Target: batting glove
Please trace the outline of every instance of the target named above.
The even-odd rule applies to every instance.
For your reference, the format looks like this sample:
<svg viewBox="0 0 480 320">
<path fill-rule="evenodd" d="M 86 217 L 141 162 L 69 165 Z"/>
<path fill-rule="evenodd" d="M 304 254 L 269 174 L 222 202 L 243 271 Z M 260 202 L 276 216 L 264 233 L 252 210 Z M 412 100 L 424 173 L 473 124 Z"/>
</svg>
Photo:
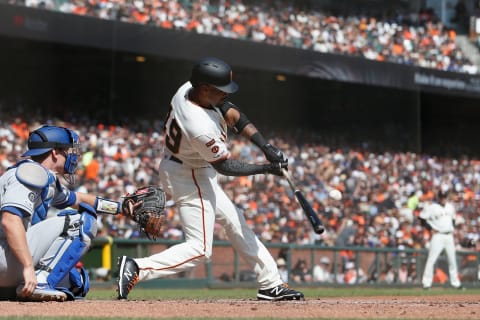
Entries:
<svg viewBox="0 0 480 320">
<path fill-rule="evenodd" d="M 265 166 L 265 173 L 272 174 L 279 176 L 283 176 L 282 168 L 283 169 L 288 169 L 288 160 L 284 160 L 286 161 L 278 162 L 274 162 L 267 164 L 263 165 Z"/>
<path fill-rule="evenodd" d="M 268 143 L 262 146 L 262 151 L 264 152 L 266 159 L 270 162 L 284 162 L 287 160 L 283 152 L 274 146 Z"/>
</svg>

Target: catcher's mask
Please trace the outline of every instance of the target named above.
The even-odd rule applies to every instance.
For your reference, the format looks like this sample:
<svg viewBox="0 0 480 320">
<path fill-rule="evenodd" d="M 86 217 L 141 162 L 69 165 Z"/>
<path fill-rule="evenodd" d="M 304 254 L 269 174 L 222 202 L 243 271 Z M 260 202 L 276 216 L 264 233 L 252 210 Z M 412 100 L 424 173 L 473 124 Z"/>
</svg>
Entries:
<svg viewBox="0 0 480 320">
<path fill-rule="evenodd" d="M 30 133 L 28 141 L 28 149 L 22 156 L 24 157 L 41 155 L 51 151 L 53 149 L 59 149 L 65 151 L 66 160 L 64 166 L 64 174 L 69 176 L 64 178 L 72 185 L 74 182 L 74 173 L 78 164 L 80 151 L 79 138 L 75 132 L 67 128 L 48 125 L 44 125 Z"/>
<path fill-rule="evenodd" d="M 238 89 L 238 85 L 232 80 L 233 74 L 231 68 L 228 64 L 221 60 L 217 58 L 212 57 L 208 57 L 203 59 L 196 63 L 192 70 L 190 82 L 191 82 L 192 86 L 196 87 L 201 84 L 208 84 L 218 89 L 223 92 L 228 93 L 235 93 Z"/>
</svg>

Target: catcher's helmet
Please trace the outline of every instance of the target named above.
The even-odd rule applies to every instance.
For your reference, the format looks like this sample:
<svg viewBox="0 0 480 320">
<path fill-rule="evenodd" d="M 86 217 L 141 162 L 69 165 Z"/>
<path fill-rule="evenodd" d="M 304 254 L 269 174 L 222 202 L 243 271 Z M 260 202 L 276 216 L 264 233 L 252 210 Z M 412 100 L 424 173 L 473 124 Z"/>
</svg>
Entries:
<svg viewBox="0 0 480 320">
<path fill-rule="evenodd" d="M 196 63 L 193 68 L 191 76 L 190 81 L 194 87 L 195 87 L 201 84 L 207 84 L 211 85 L 224 92 L 229 93 L 235 93 L 238 89 L 238 85 L 232 79 L 232 72 L 231 68 L 228 64 L 221 60 L 217 58 L 212 57 L 208 57 L 203 59 Z"/>
<path fill-rule="evenodd" d="M 30 133 L 28 141 L 28 149 L 22 156 L 24 157 L 42 155 L 54 149 L 71 149 L 67 154 L 64 168 L 66 174 L 72 174 L 75 170 L 78 163 L 79 147 L 79 136 L 73 131 L 63 127 L 44 125 Z"/>
</svg>

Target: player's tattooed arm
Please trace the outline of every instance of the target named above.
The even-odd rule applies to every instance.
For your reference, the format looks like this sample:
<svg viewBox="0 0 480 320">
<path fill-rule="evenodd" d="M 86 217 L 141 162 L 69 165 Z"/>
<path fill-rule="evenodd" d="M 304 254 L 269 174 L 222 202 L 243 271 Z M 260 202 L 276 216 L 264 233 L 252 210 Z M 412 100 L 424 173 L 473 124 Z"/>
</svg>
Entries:
<svg viewBox="0 0 480 320">
<path fill-rule="evenodd" d="M 251 164 L 243 162 L 238 160 L 232 159 L 226 159 L 226 160 L 214 163 L 212 165 L 219 173 L 228 176 L 246 176 L 258 174 L 262 174 L 269 173 L 276 174 L 279 169 L 277 164 Z"/>
</svg>

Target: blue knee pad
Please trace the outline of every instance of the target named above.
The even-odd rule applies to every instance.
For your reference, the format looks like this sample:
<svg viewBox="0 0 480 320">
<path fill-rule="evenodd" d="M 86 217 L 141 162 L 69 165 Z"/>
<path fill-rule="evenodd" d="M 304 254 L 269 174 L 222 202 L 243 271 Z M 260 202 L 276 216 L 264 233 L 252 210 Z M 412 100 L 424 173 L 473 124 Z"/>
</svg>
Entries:
<svg viewBox="0 0 480 320">
<path fill-rule="evenodd" d="M 82 204 L 79 208 L 79 211 L 65 210 L 59 213 L 59 216 L 66 216 L 80 213 L 79 225 L 77 226 L 79 230 L 77 236 L 66 235 L 63 243 L 57 254 L 61 255 L 60 259 L 52 269 L 47 278 L 47 282 L 53 289 L 67 276 L 76 264 L 91 245 L 91 240 L 95 237 L 97 229 L 95 210 L 90 206 L 86 204 Z M 88 273 L 85 272 L 87 279 L 88 281 Z M 74 279 L 77 277 L 73 275 L 74 281 L 79 282 Z M 72 275 L 69 279 L 72 280 Z"/>
</svg>

